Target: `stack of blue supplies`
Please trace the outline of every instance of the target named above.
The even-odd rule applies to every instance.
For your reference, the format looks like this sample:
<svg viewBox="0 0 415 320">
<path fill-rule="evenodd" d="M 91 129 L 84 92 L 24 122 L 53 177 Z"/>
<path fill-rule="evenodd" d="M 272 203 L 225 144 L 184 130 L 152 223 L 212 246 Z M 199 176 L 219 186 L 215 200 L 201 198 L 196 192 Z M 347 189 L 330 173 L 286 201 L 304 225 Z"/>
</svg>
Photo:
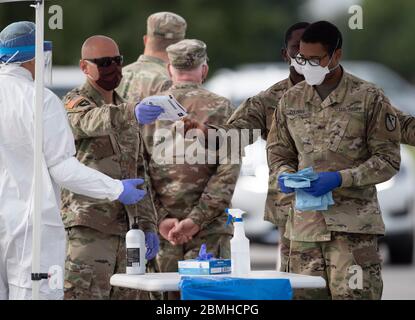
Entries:
<svg viewBox="0 0 415 320">
<path fill-rule="evenodd" d="M 311 186 L 311 182 L 318 179 L 318 174 L 313 171 L 313 168 L 310 167 L 305 169 L 301 170 L 296 173 L 285 173 L 281 174 L 285 186 L 295 189 L 296 199 L 295 206 L 297 210 L 306 211 L 323 211 L 328 210 L 328 205 L 334 205 L 334 202 L 331 191 L 319 197 L 316 197 L 302 190 L 302 188 L 306 188 Z"/>
</svg>

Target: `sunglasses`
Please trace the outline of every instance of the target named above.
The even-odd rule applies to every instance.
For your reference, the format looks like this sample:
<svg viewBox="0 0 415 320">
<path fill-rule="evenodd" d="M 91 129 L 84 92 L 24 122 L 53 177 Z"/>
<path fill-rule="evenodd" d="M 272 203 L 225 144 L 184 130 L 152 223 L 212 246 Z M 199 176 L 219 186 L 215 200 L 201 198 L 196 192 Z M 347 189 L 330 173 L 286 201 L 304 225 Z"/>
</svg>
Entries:
<svg viewBox="0 0 415 320">
<path fill-rule="evenodd" d="M 114 61 L 118 66 L 121 66 L 123 62 L 123 57 L 121 54 L 120 56 L 110 57 L 105 57 L 93 59 L 83 59 L 90 62 L 91 62 L 95 64 L 99 67 L 106 67 L 110 66 Z"/>
</svg>

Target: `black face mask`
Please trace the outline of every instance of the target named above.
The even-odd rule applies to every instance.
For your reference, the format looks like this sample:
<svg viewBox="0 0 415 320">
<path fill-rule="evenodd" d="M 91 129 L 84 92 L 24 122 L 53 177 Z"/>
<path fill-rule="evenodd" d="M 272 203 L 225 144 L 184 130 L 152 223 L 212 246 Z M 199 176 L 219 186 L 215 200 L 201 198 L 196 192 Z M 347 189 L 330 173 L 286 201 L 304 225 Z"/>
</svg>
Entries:
<svg viewBox="0 0 415 320">
<path fill-rule="evenodd" d="M 97 85 L 104 89 L 104 90 L 109 91 L 113 90 L 118 87 L 121 81 L 122 77 L 122 68 L 113 62 L 110 66 L 104 67 L 98 67 L 99 75 L 99 79 L 96 81 Z"/>
</svg>

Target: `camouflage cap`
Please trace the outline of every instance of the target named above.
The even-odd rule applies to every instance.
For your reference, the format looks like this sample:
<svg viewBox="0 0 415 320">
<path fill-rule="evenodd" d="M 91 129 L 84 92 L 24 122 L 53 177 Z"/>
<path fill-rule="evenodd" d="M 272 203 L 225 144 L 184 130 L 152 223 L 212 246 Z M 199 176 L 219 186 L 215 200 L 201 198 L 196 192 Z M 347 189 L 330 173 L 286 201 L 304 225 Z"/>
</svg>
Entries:
<svg viewBox="0 0 415 320">
<path fill-rule="evenodd" d="M 167 39 L 177 39 L 179 40 L 184 39 L 186 31 L 187 25 L 186 21 L 180 16 L 176 14 L 169 12 L 159 12 L 153 14 L 148 17 L 147 22 L 147 35 L 158 36 Z"/>
<path fill-rule="evenodd" d="M 175 44 L 168 46 L 166 50 L 168 55 L 169 61 L 174 68 L 179 69 L 192 69 L 197 67 L 206 61 L 207 61 L 207 47 L 205 43 L 199 40 L 193 39 L 185 39 Z"/>
</svg>

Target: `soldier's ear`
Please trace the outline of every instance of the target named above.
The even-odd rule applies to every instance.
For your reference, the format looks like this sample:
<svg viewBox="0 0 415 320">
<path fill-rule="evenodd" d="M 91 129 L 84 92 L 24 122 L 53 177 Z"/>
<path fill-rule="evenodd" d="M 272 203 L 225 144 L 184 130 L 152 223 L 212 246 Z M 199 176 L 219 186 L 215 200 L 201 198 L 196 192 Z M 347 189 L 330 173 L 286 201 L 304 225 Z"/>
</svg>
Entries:
<svg viewBox="0 0 415 320">
<path fill-rule="evenodd" d="M 144 46 L 146 46 L 148 39 L 147 35 L 144 35 L 143 38 L 143 42 Z"/>
<path fill-rule="evenodd" d="M 337 62 L 337 64 L 339 63 L 342 57 L 342 49 L 337 49 L 335 53 L 335 58 Z"/>
<path fill-rule="evenodd" d="M 208 75 L 209 70 L 209 66 L 207 64 L 203 64 L 202 69 L 202 76 L 203 82 L 204 82 Z"/>
<path fill-rule="evenodd" d="M 281 47 L 281 55 L 282 61 L 290 63 L 288 62 L 290 62 L 289 58 L 288 60 L 287 49 L 283 47 L 282 49 Z"/>
<path fill-rule="evenodd" d="M 86 61 L 81 59 L 79 63 L 79 65 L 81 70 L 84 74 L 88 74 L 87 68 L 87 64 Z"/>
<path fill-rule="evenodd" d="M 169 76 L 172 80 L 173 77 L 171 69 L 172 67 L 170 63 L 167 65 L 167 71 L 169 75 Z"/>
</svg>

